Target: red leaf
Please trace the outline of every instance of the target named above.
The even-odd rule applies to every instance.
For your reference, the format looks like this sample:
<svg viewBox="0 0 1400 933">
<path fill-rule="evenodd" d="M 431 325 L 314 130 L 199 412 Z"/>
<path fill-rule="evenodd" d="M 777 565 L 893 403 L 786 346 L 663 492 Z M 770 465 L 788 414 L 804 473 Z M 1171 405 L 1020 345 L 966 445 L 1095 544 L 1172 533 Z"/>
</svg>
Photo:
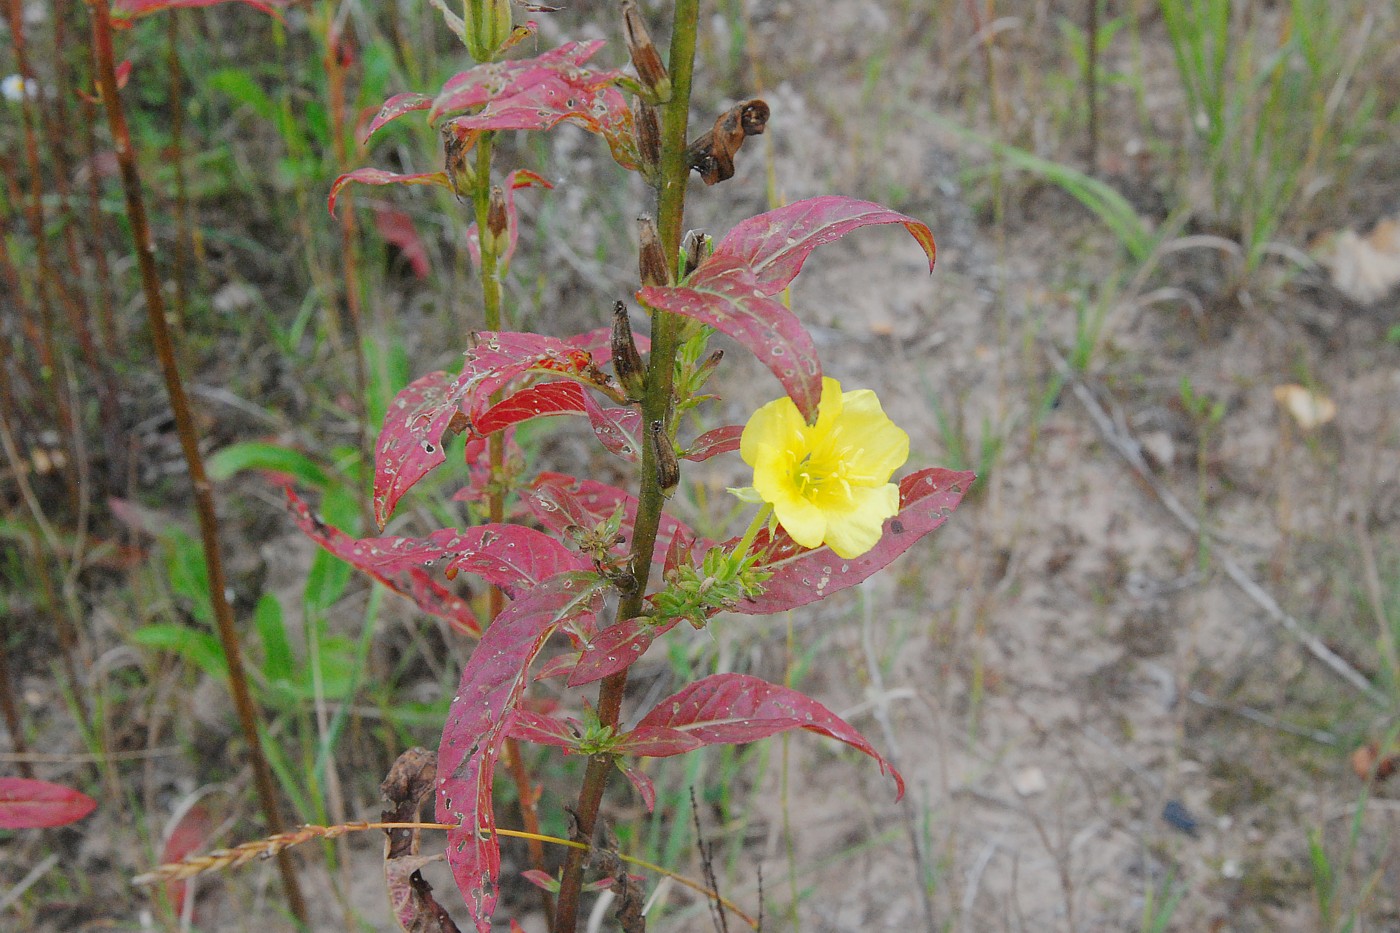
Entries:
<svg viewBox="0 0 1400 933">
<path fill-rule="evenodd" d="M 220 4 L 228 0 L 115 0 L 110 7 L 114 26 L 122 28 L 139 18 L 165 10 L 183 8 L 200 8 Z M 285 6 L 287 0 L 241 0 L 245 3 L 280 20 L 283 18 L 276 7 Z"/>
<path fill-rule="evenodd" d="M 616 555 L 624 555 L 630 552 L 631 533 L 637 510 L 637 500 L 624 491 L 599 481 L 575 478 L 564 474 L 546 472 L 538 476 L 525 503 L 543 525 L 561 534 L 571 525 L 587 529 L 597 526 L 611 517 L 619 504 L 623 505 L 624 513 L 621 530 L 624 540 L 612 550 Z M 653 555 L 659 561 L 669 548 L 673 538 L 679 533 L 693 540 L 696 536 L 687 527 L 666 513 L 662 515 Z"/>
<path fill-rule="evenodd" d="M 409 263 L 418 278 L 425 279 L 430 275 L 431 269 L 426 248 L 410 215 L 401 209 L 382 203 L 374 204 L 376 228 L 381 237 L 400 251 Z"/>
<path fill-rule="evenodd" d="M 408 113 L 431 108 L 432 98 L 427 95 L 411 92 L 396 94 L 387 100 L 360 136 L 359 141 L 362 145 L 366 144 L 375 132 L 388 123 Z"/>
<path fill-rule="evenodd" d="M 507 222 L 507 245 L 498 258 L 499 269 L 503 270 L 508 267 L 517 246 L 519 235 L 519 223 L 514 194 L 515 190 L 528 187 L 554 188 L 550 182 L 536 173 L 518 168 L 511 173 L 504 188 L 504 194 Z M 466 231 L 466 244 L 469 252 L 477 266 L 481 266 L 480 239 L 477 223 L 473 222 Z"/>
<path fill-rule="evenodd" d="M 500 859 L 492 797 L 494 767 L 531 664 L 548 637 L 568 618 L 593 612 L 600 597 L 598 578 L 563 574 L 550 579 L 506 607 L 483 634 L 482 640 L 467 662 L 449 712 L 438 752 L 438 788 L 435 819 L 456 825 L 448 834 L 446 858 L 479 933 L 490 933 L 490 916 L 496 904 Z"/>
<path fill-rule="evenodd" d="M 185 810 L 169 833 L 162 849 L 160 860 L 162 865 L 178 862 L 207 846 L 214 829 L 214 821 L 207 807 L 197 801 Z M 171 901 L 174 912 L 177 916 L 181 914 L 189 882 L 181 880 L 166 882 L 166 892 Z"/>
<path fill-rule="evenodd" d="M 825 547 L 807 550 L 796 545 L 780 528 L 773 540 L 770 561 L 762 567 L 773 573 L 760 596 L 741 601 L 732 611 L 745 614 L 768 614 L 799 607 L 860 583 L 893 561 L 917 541 L 943 524 L 960 502 L 975 477 L 975 473 L 929 468 L 907 476 L 900 483 L 900 512 L 886 521 L 883 536 L 871 551 L 857 558 L 844 561 Z M 755 550 L 764 548 L 766 535 L 761 534 Z"/>
<path fill-rule="evenodd" d="M 664 751 L 648 753 L 656 758 L 688 751 L 671 733 L 680 731 L 703 745 L 748 743 L 799 727 L 835 739 L 873 757 L 896 782 L 900 798 L 904 792 L 904 779 L 856 730 L 817 701 L 794 690 L 743 674 L 720 674 L 701 679 L 656 705 L 628 736 L 632 747 L 645 747 L 644 743 L 654 742 Z M 676 750 L 666 750 L 670 742 Z"/>
<path fill-rule="evenodd" d="M 45 828 L 67 825 L 85 817 L 97 806 L 94 799 L 74 789 L 44 781 L 12 777 L 0 777 L 0 829 Z"/>
<path fill-rule="evenodd" d="M 508 731 L 510 738 L 577 751 L 579 739 L 577 735 L 568 723 L 555 717 L 543 715 L 527 709 L 520 708 L 513 711 Z"/>
<path fill-rule="evenodd" d="M 561 381 L 530 386 L 513 394 L 494 405 L 472 421 L 472 430 L 479 435 L 485 436 L 530 419 L 565 414 L 582 414 L 585 409 L 584 399 L 586 392 L 579 383 L 571 381 Z"/>
<path fill-rule="evenodd" d="M 912 234 L 926 254 L 932 271 L 936 254 L 934 241 L 928 226 L 909 217 L 870 202 L 840 196 L 823 196 L 803 200 L 747 219 L 730 230 L 715 248 L 714 252 L 694 274 L 704 279 L 706 267 L 712 264 L 722 269 L 734 264 L 749 270 L 763 295 L 772 295 L 782 290 L 796 277 L 806 259 L 815 248 L 838 239 L 854 229 L 870 225 L 900 223 Z"/>
<path fill-rule="evenodd" d="M 621 72 L 588 70 L 582 66 L 604 43 L 600 40 L 585 43 L 571 42 L 533 58 L 479 65 L 450 79 L 434 101 L 428 118 L 434 123 L 444 116 L 481 105 L 482 110 L 450 121 L 462 131 L 475 132 L 490 130 L 547 130 L 566 120 L 605 137 L 616 161 L 628 169 L 636 169 L 638 163 L 632 114 L 621 92 L 613 84 Z"/>
<path fill-rule="evenodd" d="M 521 591 L 559 573 L 584 569 L 589 562 L 556 540 L 534 529 L 512 524 L 485 524 L 462 530 L 449 528 L 436 530 L 424 538 L 392 536 L 356 539 L 318 520 L 290 489 L 286 491 L 300 529 L 337 557 L 415 601 L 428 613 L 436 607 L 451 611 L 457 605 L 438 589 L 428 591 L 426 599 L 417 598 L 426 589 L 415 583 L 411 573 L 441 564 L 450 572 L 466 570 L 501 588 L 512 598 Z"/>
<path fill-rule="evenodd" d="M 634 767 L 619 764 L 619 767 L 640 796 L 648 813 L 654 812 L 656 800 L 656 793 L 654 785 L 649 777 Z"/>
<path fill-rule="evenodd" d="M 703 433 L 694 440 L 685 454 L 684 459 L 699 462 L 720 454 L 734 451 L 739 449 L 744 426 L 740 425 L 733 425 L 714 429 Z"/>
<path fill-rule="evenodd" d="M 441 171 L 437 172 L 412 174 L 401 174 L 380 169 L 366 167 L 340 175 L 333 183 L 329 192 L 327 204 L 329 213 L 334 216 L 336 202 L 341 189 L 352 182 L 376 186 L 392 184 L 417 185 L 436 185 L 451 190 L 452 186 L 447 174 Z"/>
<path fill-rule="evenodd" d="M 442 371 L 423 376 L 399 393 L 389 408 L 377 446 L 374 503 L 376 519 L 382 528 L 401 496 L 429 472 L 446 461 L 442 440 L 456 415 L 478 416 L 490 408 L 490 395 L 526 373 L 573 375 L 590 382 L 604 379 L 595 366 L 607 358 L 607 352 L 590 352 L 600 339 L 596 331 L 566 340 L 529 333 L 479 333 L 477 345 L 467 353 L 463 371 L 455 378 Z"/>
<path fill-rule="evenodd" d="M 374 504 L 376 520 L 382 528 L 400 497 L 421 478 L 446 460 L 442 438 L 457 411 L 457 401 L 450 395 L 455 378 L 442 370 L 424 375 L 399 392 L 389 407 L 381 433 L 376 446 Z"/>
<path fill-rule="evenodd" d="M 650 307 L 689 317 L 722 331 L 749 349 L 772 371 L 808 422 L 814 421 L 821 393 L 822 370 L 811 336 L 792 311 L 763 292 L 753 274 L 736 260 L 727 259 L 717 264 L 712 257 L 682 286 L 656 286 L 644 288 L 637 293 L 637 299 Z"/>
<path fill-rule="evenodd" d="M 572 687 L 594 682 L 629 667 L 643 655 L 655 639 L 675 626 L 681 620 L 675 619 L 659 625 L 646 615 L 620 621 L 603 630 L 583 645 L 581 653 L 570 674 L 567 684 Z"/>
</svg>

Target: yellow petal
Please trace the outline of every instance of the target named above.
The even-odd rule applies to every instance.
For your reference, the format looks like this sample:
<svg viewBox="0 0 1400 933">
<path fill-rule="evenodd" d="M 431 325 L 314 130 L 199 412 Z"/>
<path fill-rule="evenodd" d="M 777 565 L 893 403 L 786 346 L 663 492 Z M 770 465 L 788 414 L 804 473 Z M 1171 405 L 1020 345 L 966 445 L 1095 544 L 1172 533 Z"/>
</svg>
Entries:
<svg viewBox="0 0 1400 933">
<path fill-rule="evenodd" d="M 882 536 L 884 521 L 898 512 L 899 500 L 898 486 L 887 484 L 878 488 L 853 490 L 853 507 L 848 511 L 836 514 L 827 512 L 825 542 L 836 554 L 844 559 L 856 558 L 874 548 Z"/>
<path fill-rule="evenodd" d="M 849 446 L 857 455 L 850 460 L 850 470 L 857 475 L 872 478 L 872 482 L 884 484 L 892 473 L 907 461 L 909 449 L 909 436 L 886 416 L 874 392 L 866 389 L 845 393 L 843 416 L 834 433 L 833 442 L 843 447 Z"/>
<path fill-rule="evenodd" d="M 803 436 L 805 424 L 795 404 L 785 396 L 763 405 L 751 416 L 742 433 L 740 451 L 744 462 L 755 467 L 764 453 L 792 450 L 806 445 Z"/>
<path fill-rule="evenodd" d="M 821 545 L 828 531 L 827 517 L 816 505 L 801 497 L 793 495 L 773 502 L 774 513 L 779 523 L 795 542 L 806 548 L 815 548 Z"/>
</svg>

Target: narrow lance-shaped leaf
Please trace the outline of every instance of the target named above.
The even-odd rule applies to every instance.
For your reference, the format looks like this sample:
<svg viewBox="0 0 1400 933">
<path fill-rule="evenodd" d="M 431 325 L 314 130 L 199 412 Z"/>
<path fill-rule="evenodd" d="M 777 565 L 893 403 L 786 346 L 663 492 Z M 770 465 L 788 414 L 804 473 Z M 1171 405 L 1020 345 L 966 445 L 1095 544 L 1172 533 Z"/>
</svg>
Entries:
<svg viewBox="0 0 1400 933">
<path fill-rule="evenodd" d="M 478 931 L 488 933 L 497 896 L 500 862 L 492 793 L 493 770 L 531 664 L 548 637 L 568 618 L 593 612 L 600 596 L 597 578 L 584 575 L 564 575 L 550 579 L 506 607 L 491 624 L 465 666 L 448 714 L 438 753 L 438 788 L 435 819 L 454 825 L 447 838 L 447 860 Z"/>
<path fill-rule="evenodd" d="M 559 573 L 584 569 L 588 562 L 553 538 L 532 528 L 511 524 L 484 524 L 465 529 L 440 529 L 425 537 L 386 536 L 357 539 L 319 520 L 302 500 L 288 488 L 287 495 L 299 528 L 326 550 L 399 593 L 414 598 L 425 611 L 432 611 L 417 595 L 423 584 L 414 581 L 413 572 L 439 566 L 451 574 L 461 569 L 479 576 L 512 596 Z M 439 592 L 429 591 L 430 598 L 448 604 Z"/>
<path fill-rule="evenodd" d="M 698 436 L 691 444 L 684 455 L 684 459 L 700 462 L 720 454 L 739 450 L 744 426 L 740 425 L 732 425 L 710 430 Z"/>
<path fill-rule="evenodd" d="M 83 818 L 95 809 L 96 801 L 87 795 L 71 788 L 44 781 L 13 777 L 2 777 L 0 781 L 0 829 L 45 828 L 67 825 Z"/>
<path fill-rule="evenodd" d="M 392 184 L 415 185 L 435 185 L 451 190 L 452 184 L 446 172 L 438 172 L 407 174 L 401 174 L 377 168 L 365 167 L 343 174 L 336 178 L 331 187 L 327 202 L 328 212 L 334 216 L 336 202 L 340 192 L 347 184 L 354 183 L 379 186 Z"/>
<path fill-rule="evenodd" d="M 812 338 L 795 314 L 782 304 L 766 295 L 751 272 L 736 260 L 730 258 L 716 264 L 711 257 L 683 286 L 648 286 L 637 293 L 637 299 L 649 307 L 692 318 L 726 333 L 754 353 L 771 370 L 808 422 L 814 421 L 821 393 L 822 369 Z"/>
<path fill-rule="evenodd" d="M 432 106 L 433 97 L 412 91 L 395 95 L 387 100 L 360 136 L 359 141 L 362 145 L 366 144 L 374 133 L 388 123 L 408 113 L 428 109 Z"/>
<path fill-rule="evenodd" d="M 770 543 L 763 534 L 755 545 L 755 550 L 767 550 L 770 558 L 760 566 L 773 574 L 763 585 L 763 594 L 740 602 L 732 611 L 747 614 L 768 614 L 799 607 L 860 583 L 893 561 L 916 542 L 943 524 L 962 499 L 975 477 L 974 473 L 931 468 L 909 475 L 900 482 L 900 511 L 885 522 L 883 536 L 873 549 L 857 558 L 843 560 L 826 547 L 804 549 L 794 543 L 780 527 Z"/>
<path fill-rule="evenodd" d="M 748 743 L 799 727 L 835 739 L 873 757 L 896 782 L 900 798 L 904 792 L 904 779 L 854 728 L 817 701 L 797 691 L 743 674 L 720 674 L 701 679 L 661 702 L 641 719 L 634 730 L 627 735 L 623 750 L 650 757 L 664 757 L 687 752 L 700 745 Z"/>
<path fill-rule="evenodd" d="M 707 265 L 723 271 L 732 263 L 747 269 L 764 295 L 773 295 L 787 287 L 796 276 L 813 250 L 863 226 L 898 223 L 907 229 L 927 255 L 931 272 L 937 255 L 932 233 L 926 225 L 905 215 L 866 201 L 840 196 L 822 196 L 803 200 L 750 218 L 733 227 L 716 246 L 713 254 L 696 271 L 695 278 L 705 280 Z"/>
</svg>

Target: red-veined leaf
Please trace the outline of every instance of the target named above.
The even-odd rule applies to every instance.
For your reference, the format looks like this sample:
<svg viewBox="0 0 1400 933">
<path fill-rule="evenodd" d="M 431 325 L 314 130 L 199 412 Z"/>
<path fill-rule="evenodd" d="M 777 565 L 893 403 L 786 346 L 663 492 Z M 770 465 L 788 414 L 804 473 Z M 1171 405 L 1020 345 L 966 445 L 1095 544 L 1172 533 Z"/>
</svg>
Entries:
<svg viewBox="0 0 1400 933">
<path fill-rule="evenodd" d="M 648 726 L 644 728 L 639 726 L 636 730 L 623 736 L 619 744 L 613 748 L 619 753 L 641 757 L 668 757 L 687 753 L 703 747 L 707 744 L 720 744 L 713 742 L 707 742 L 688 732 L 663 726 Z"/>
<path fill-rule="evenodd" d="M 534 385 L 520 390 L 492 406 L 479 416 L 472 419 L 472 431 L 483 436 L 488 435 L 533 418 L 567 414 L 574 415 L 584 414 L 586 392 L 579 383 L 571 381 L 560 381 Z"/>
<path fill-rule="evenodd" d="M 329 214 L 334 215 L 336 202 L 340 192 L 347 184 L 354 183 L 380 186 L 391 184 L 418 185 L 436 185 L 451 190 L 452 184 L 447 174 L 442 171 L 428 173 L 402 174 L 380 169 L 366 167 L 342 174 L 334 181 L 329 192 L 327 204 Z"/>
<path fill-rule="evenodd" d="M 732 257 L 719 264 L 711 257 L 683 286 L 648 286 L 637 293 L 637 298 L 649 307 L 689 317 L 722 331 L 749 349 L 777 378 L 809 423 L 815 419 L 822 387 L 822 369 L 811 336 L 792 311 L 779 302 L 765 295 L 751 272 Z"/>
<path fill-rule="evenodd" d="M 388 243 L 397 248 L 407 261 L 419 279 L 426 279 L 431 271 L 427 250 L 418 232 L 411 216 L 406 212 L 389 204 L 374 203 L 376 229 L 380 236 Z"/>
<path fill-rule="evenodd" d="M 519 232 L 519 222 L 514 193 L 518 189 L 530 187 L 554 188 L 549 181 L 536 173 L 518 168 L 511 173 L 504 188 L 504 196 L 507 224 L 507 240 L 505 248 L 498 257 L 498 270 L 506 270 L 518 244 Z M 481 260 L 479 231 L 477 225 L 474 221 L 466 232 L 466 245 L 473 260 L 480 268 Z"/>
<path fill-rule="evenodd" d="M 799 607 L 860 583 L 890 563 L 920 539 L 942 525 L 960 502 L 975 477 L 975 473 L 929 468 L 907 476 L 900 483 L 900 511 L 885 522 L 883 536 L 873 549 L 857 558 L 842 559 L 825 547 L 807 550 L 797 545 L 779 528 L 769 550 L 771 557 L 761 566 L 774 575 L 763 584 L 764 592 L 758 597 L 742 600 L 732 610 L 744 614 L 767 614 Z M 768 546 L 763 532 L 755 546 L 755 551 Z"/>
<path fill-rule="evenodd" d="M 508 733 L 510 738 L 577 751 L 579 736 L 570 724 L 556 717 L 544 715 L 524 708 L 518 708 L 512 712 Z"/>
<path fill-rule="evenodd" d="M 589 529 L 602 523 L 612 516 L 620 503 L 623 507 L 624 513 L 620 531 L 625 540 L 614 548 L 614 554 L 623 555 L 630 551 L 631 534 L 637 510 L 637 500 L 623 490 L 595 480 L 575 478 L 564 474 L 546 472 L 538 476 L 527 499 L 527 505 L 543 525 L 561 534 L 571 525 Z M 663 514 L 658 530 L 654 554 L 658 561 L 666 553 L 673 538 L 679 533 L 694 541 L 695 534 L 683 524 L 667 514 Z"/>
<path fill-rule="evenodd" d="M 412 92 L 396 94 L 387 100 L 360 136 L 359 141 L 362 145 L 366 144 L 375 132 L 388 123 L 408 113 L 428 109 L 432 106 L 432 96 Z"/>
<path fill-rule="evenodd" d="M 691 461 L 700 462 L 717 455 L 738 450 L 744 426 L 740 425 L 731 425 L 704 432 L 695 439 L 686 451 L 684 458 Z"/>
<path fill-rule="evenodd" d="M 572 122 L 606 138 L 615 160 L 628 169 L 638 168 L 633 117 L 621 92 L 614 85 L 620 71 L 591 71 L 582 66 L 604 43 L 597 40 L 586 43 L 569 43 L 534 58 L 479 65 L 448 80 L 434 102 L 428 118 L 434 123 L 442 117 L 481 105 L 481 110 L 449 121 L 457 130 L 472 133 L 493 130 L 548 130 L 563 121 Z"/>
<path fill-rule="evenodd" d="M 540 666 L 535 675 L 535 680 L 541 681 L 560 676 L 570 673 L 577 662 L 579 656 L 579 652 L 569 652 L 551 658 Z"/>
<path fill-rule="evenodd" d="M 934 264 L 936 249 L 931 231 L 925 224 L 874 203 L 841 196 L 821 196 L 800 201 L 747 219 L 730 230 L 715 248 L 714 252 L 697 270 L 693 278 L 706 279 L 706 266 L 727 269 L 732 263 L 749 270 L 763 295 L 773 295 L 785 288 L 797 275 L 806 259 L 815 248 L 838 239 L 854 229 L 870 225 L 900 223 L 907 229 L 927 255 L 931 272 Z"/>
<path fill-rule="evenodd" d="M 531 664 L 548 637 L 569 617 L 594 612 L 601 593 L 597 576 L 563 575 L 550 579 L 507 606 L 483 634 L 482 640 L 467 662 L 449 712 L 438 751 L 438 788 L 435 819 L 456 826 L 448 832 L 447 857 L 453 876 L 479 932 L 490 933 L 490 917 L 496 903 L 500 861 L 492 795 L 494 767 Z"/>
<path fill-rule="evenodd" d="M 46 828 L 66 825 L 86 817 L 96 806 L 96 800 L 79 791 L 45 781 L 13 777 L 0 777 L 0 829 Z"/>
<path fill-rule="evenodd" d="M 640 457 L 641 414 L 632 408 L 604 408 L 588 393 L 583 394 L 584 411 L 596 436 L 606 449 L 630 462 L 636 462 Z"/>
<path fill-rule="evenodd" d="M 228 0 L 115 0 L 111 5 L 111 13 L 114 27 L 125 28 L 135 20 L 151 14 L 166 10 L 182 8 L 200 8 L 220 4 Z M 277 8 L 286 5 L 285 0 L 240 0 L 244 3 L 281 20 L 282 16 Z"/>
<path fill-rule="evenodd" d="M 704 745 L 746 743 L 797 728 L 805 729 L 840 741 L 872 757 L 896 781 L 899 798 L 904 794 L 904 779 L 856 730 L 817 701 L 797 691 L 743 674 L 718 674 L 701 679 L 661 702 L 641 719 L 628 738 L 638 745 L 653 738 L 664 744 L 673 730 L 684 733 Z M 650 755 L 662 757 L 687 751 L 676 742 L 676 750 Z"/>
</svg>

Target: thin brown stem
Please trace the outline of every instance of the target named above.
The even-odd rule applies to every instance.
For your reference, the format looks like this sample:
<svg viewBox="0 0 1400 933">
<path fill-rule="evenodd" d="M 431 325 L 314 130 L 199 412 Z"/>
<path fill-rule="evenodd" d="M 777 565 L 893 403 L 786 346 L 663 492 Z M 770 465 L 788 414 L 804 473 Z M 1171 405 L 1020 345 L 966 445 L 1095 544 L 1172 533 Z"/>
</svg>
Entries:
<svg viewBox="0 0 1400 933">
<path fill-rule="evenodd" d="M 121 173 L 124 194 L 142 281 L 150 329 L 191 481 L 209 580 L 210 598 L 228 670 L 229 685 L 248 751 L 249 760 L 264 817 L 271 832 L 282 832 L 283 821 L 278 806 L 275 786 L 258 730 L 258 714 L 249 691 L 235 622 L 229 601 L 212 487 L 204 468 L 194 417 L 176 362 L 175 350 L 167 322 L 144 200 L 142 184 L 116 79 L 111 20 L 108 0 L 91 0 L 93 46 L 96 58 L 97 76 Z M 303 928 L 308 924 L 308 915 L 292 862 L 281 852 L 278 861 L 288 908 Z"/>
<path fill-rule="evenodd" d="M 662 133 L 661 183 L 658 192 L 658 230 L 668 263 L 677 261 L 683 229 L 684 203 L 690 168 L 686 155 L 689 111 L 698 22 L 698 0 L 678 0 L 675 9 L 669 63 L 673 99 L 665 106 Z M 634 585 L 619 606 L 618 619 L 633 618 L 641 612 L 664 501 L 652 444 L 643 445 L 639 502 L 634 524 L 630 565 Z M 668 425 L 673 402 L 675 361 L 679 339 L 679 320 L 673 315 L 657 312 L 652 317 L 652 345 L 642 406 L 644 426 L 658 421 Z M 611 756 L 594 756 L 589 759 L 575 812 L 579 840 L 588 841 L 593 837 L 601 801 L 613 764 Z M 572 933 L 576 930 L 585 854 L 570 849 L 562 876 L 555 933 Z M 624 670 L 603 680 L 596 709 L 600 723 L 617 728 L 628 675 Z M 669 430 L 662 442 L 670 443 Z"/>
<path fill-rule="evenodd" d="M 179 55 L 179 10 L 172 9 L 167 12 L 167 59 L 170 101 L 170 143 L 169 158 L 174 170 L 175 186 L 175 209 L 176 229 L 173 267 L 175 316 L 182 330 L 189 328 L 188 311 L 188 287 L 189 247 L 191 242 L 189 201 L 183 151 L 184 109 L 183 89 L 184 77 Z"/>
</svg>

